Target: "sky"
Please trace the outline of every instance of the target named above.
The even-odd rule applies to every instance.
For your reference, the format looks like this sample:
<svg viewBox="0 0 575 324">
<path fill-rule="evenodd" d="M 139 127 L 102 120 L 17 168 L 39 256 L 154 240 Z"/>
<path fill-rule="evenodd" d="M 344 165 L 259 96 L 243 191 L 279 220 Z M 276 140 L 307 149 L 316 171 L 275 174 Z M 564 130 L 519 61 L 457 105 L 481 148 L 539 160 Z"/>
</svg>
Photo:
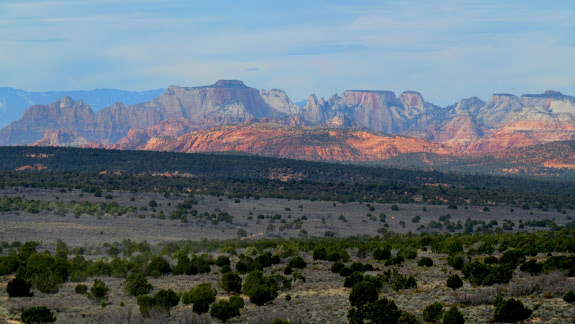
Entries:
<svg viewBox="0 0 575 324">
<path fill-rule="evenodd" d="M 164 88 L 169 85 L 196 86 L 212 84 L 218 79 L 239 79 L 249 86 L 261 89 L 277 88 L 285 90 L 293 101 L 305 100 L 311 93 L 326 97 L 350 89 L 391 90 L 397 93 L 407 90 L 420 91 L 426 101 L 445 106 L 472 95 L 487 100 L 492 93 L 540 93 L 551 88 L 575 96 L 575 1 L 384 1 L 295 0 L 285 1 L 101 0 L 0 0 L 0 85 L 32 91 L 69 90 L 88 90 L 98 88 L 141 90 Z"/>
</svg>

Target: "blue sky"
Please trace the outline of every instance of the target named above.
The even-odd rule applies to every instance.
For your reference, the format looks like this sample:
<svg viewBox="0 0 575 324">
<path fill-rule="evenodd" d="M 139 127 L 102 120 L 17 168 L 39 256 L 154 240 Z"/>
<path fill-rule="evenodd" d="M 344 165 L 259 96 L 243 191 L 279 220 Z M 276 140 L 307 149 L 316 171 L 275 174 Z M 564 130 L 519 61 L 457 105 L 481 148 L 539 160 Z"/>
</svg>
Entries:
<svg viewBox="0 0 575 324">
<path fill-rule="evenodd" d="M 421 92 L 426 100 L 441 105 L 448 105 L 464 97 L 477 96 L 486 101 L 493 92 L 538 93 L 551 88 L 575 96 L 575 1 L 293 1 L 89 0 L 48 0 L 44 1 L 0 0 L 0 85 L 34 91 L 116 88 L 130 90 L 144 90 L 165 87 L 171 84 L 189 86 L 212 84 L 219 79 L 238 79 L 255 88 L 281 88 L 295 101 L 306 99 L 310 92 L 325 97 L 350 89 L 382 89 L 395 91 L 414 90 Z"/>
</svg>

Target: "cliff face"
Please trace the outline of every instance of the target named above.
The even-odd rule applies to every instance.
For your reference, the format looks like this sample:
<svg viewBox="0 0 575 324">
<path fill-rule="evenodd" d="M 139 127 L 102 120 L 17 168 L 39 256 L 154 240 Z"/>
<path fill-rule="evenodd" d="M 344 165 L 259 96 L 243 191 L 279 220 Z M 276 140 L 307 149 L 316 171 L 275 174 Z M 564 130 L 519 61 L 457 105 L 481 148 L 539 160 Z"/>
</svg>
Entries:
<svg viewBox="0 0 575 324">
<path fill-rule="evenodd" d="M 45 133 L 43 138 L 32 145 L 37 146 L 48 146 L 71 147 L 69 146 L 78 147 L 83 146 L 88 144 L 85 138 L 84 138 L 74 131 L 58 130 L 49 130 L 45 132 Z"/>
</svg>

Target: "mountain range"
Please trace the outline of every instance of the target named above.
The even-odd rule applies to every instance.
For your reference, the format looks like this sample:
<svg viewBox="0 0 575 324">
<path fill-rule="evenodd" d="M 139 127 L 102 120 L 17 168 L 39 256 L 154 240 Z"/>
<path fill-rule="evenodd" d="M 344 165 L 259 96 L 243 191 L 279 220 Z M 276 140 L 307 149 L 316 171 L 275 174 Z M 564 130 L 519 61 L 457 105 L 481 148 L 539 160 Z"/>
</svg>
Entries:
<svg viewBox="0 0 575 324">
<path fill-rule="evenodd" d="M 39 92 L 28 92 L 23 90 L 5 87 L 0 87 L 0 128 L 5 126 L 21 117 L 25 109 L 33 105 L 40 104 L 48 104 L 64 97 L 69 96 L 76 100 L 83 100 L 90 103 L 91 108 L 96 112 L 117 102 L 121 102 L 127 104 L 134 104 L 147 101 L 160 95 L 164 89 L 151 90 L 138 92 L 113 89 L 98 89 L 86 91 L 61 91 Z"/>
<path fill-rule="evenodd" d="M 69 95 L 48 104 L 39 104 L 28 107 L 21 118 L 0 129 L 0 145 L 70 146 L 189 152 L 238 151 L 269 156 L 326 161 L 374 161 L 388 159 L 405 154 L 431 154 L 443 156 L 467 156 L 491 154 L 525 146 L 575 139 L 575 98 L 555 91 L 517 96 L 509 94 L 495 94 L 486 102 L 474 97 L 463 99 L 449 107 L 440 107 L 426 101 L 419 92 L 406 91 L 398 95 L 390 91 L 376 90 L 349 90 L 326 99 L 310 95 L 306 103 L 294 104 L 284 91 L 278 89 L 260 90 L 249 87 L 239 80 L 221 80 L 212 85 L 196 87 L 170 86 L 158 95 L 141 103 L 117 102 L 95 112 L 85 99 L 74 100 Z"/>
</svg>

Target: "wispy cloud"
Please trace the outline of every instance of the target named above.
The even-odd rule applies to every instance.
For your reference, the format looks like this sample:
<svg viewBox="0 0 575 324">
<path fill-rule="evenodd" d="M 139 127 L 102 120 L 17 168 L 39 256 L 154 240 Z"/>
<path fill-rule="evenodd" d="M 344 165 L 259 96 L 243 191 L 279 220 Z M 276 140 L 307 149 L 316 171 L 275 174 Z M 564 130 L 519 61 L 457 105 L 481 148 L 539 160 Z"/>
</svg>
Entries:
<svg viewBox="0 0 575 324">
<path fill-rule="evenodd" d="M 359 44 L 307 44 L 309 45 L 297 48 L 288 51 L 287 55 L 320 55 L 341 53 L 345 52 L 366 50 L 369 48 L 365 45 Z"/>
<path fill-rule="evenodd" d="M 49 39 L 14 39 L 6 40 L 10 42 L 29 43 L 59 43 L 68 41 L 68 39 L 66 38 L 53 38 Z"/>
</svg>

